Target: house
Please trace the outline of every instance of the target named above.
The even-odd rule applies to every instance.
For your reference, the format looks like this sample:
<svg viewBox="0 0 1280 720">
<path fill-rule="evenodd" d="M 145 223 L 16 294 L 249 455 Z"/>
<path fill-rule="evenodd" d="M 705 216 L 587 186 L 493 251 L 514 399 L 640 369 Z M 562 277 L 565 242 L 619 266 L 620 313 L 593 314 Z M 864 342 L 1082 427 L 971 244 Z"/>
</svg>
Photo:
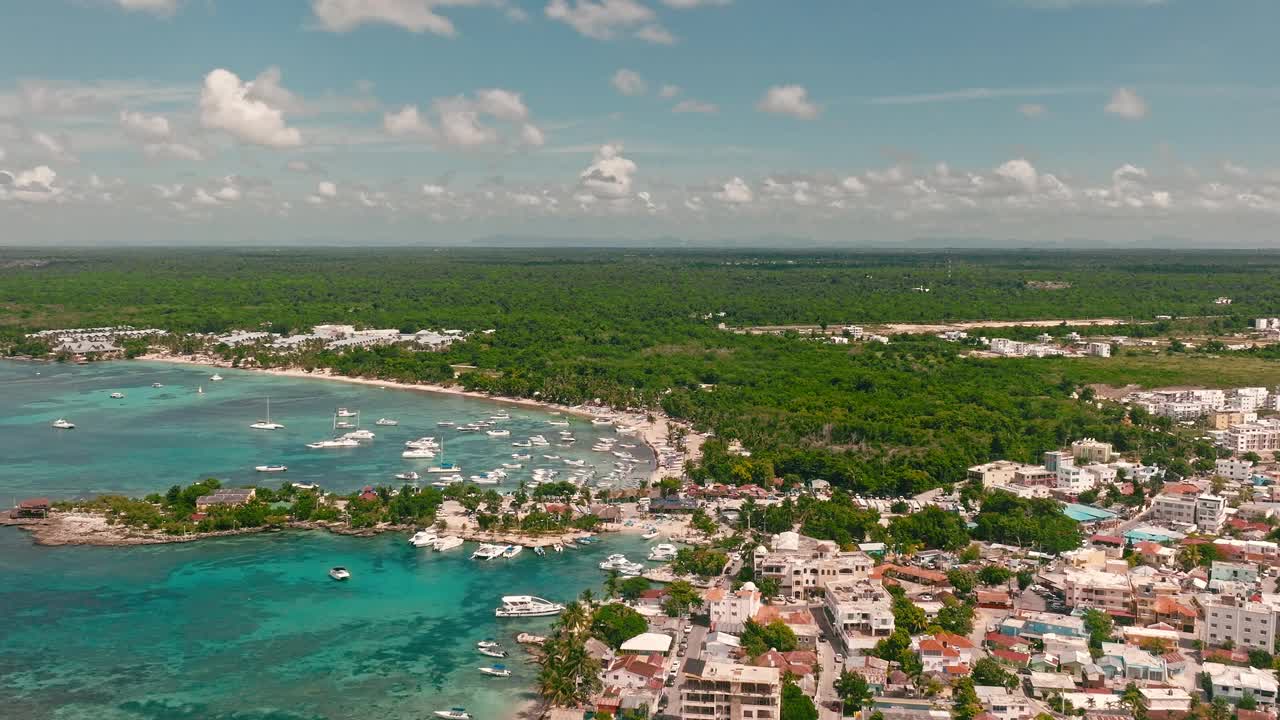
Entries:
<svg viewBox="0 0 1280 720">
<path fill-rule="evenodd" d="M 670 650 L 673 640 L 670 635 L 663 633 L 646 632 L 638 635 L 622 643 L 619 650 L 620 654 L 639 654 L 647 656 L 653 654 L 666 655 Z"/>
<path fill-rule="evenodd" d="M 975 647 L 968 638 L 950 633 L 939 633 L 932 636 L 925 636 L 913 641 L 925 672 L 939 672 L 959 666 L 971 667 L 975 657 Z"/>
<path fill-rule="evenodd" d="M 50 499 L 41 497 L 42 498 L 31 498 L 20 501 L 10 514 L 12 518 L 16 519 L 21 518 L 47 518 L 50 512 L 51 506 Z"/>
<path fill-rule="evenodd" d="M 821 631 L 811 611 L 807 609 L 796 609 L 788 610 L 778 605 L 766 605 L 761 607 L 754 617 L 754 621 L 762 625 L 767 625 L 775 621 L 781 621 L 790 628 L 796 637 L 798 650 L 816 650 Z"/>
<path fill-rule="evenodd" d="M 796 678 L 802 690 L 811 695 L 817 692 L 817 678 L 816 671 L 819 666 L 818 658 L 814 653 L 806 651 L 781 652 L 772 649 L 751 660 L 749 664 L 753 666 L 775 668 L 785 677 L 788 673 Z"/>
<path fill-rule="evenodd" d="M 731 657 L 738 655 L 741 651 L 741 642 L 738 636 L 723 632 L 713 631 L 706 635 L 703 646 L 703 656 L 726 661 Z"/>
<path fill-rule="evenodd" d="M 1123 643 L 1104 643 L 1102 645 L 1102 655 L 1097 662 L 1108 679 L 1135 680 L 1143 680 L 1157 682 L 1166 682 L 1168 673 L 1167 668 L 1163 659 L 1134 646 Z"/>
<path fill-rule="evenodd" d="M 1027 641 L 1015 636 L 1005 635 L 998 632 L 988 632 L 984 638 L 984 642 L 993 649 L 1003 649 L 1021 652 L 1025 652 L 1031 647 Z"/>
<path fill-rule="evenodd" d="M 687 513 L 691 514 L 701 507 L 701 502 L 689 498 L 671 497 L 665 498 L 654 498 L 649 501 L 649 514 L 672 513 Z"/>
<path fill-rule="evenodd" d="M 705 607 L 708 611 L 711 630 L 739 633 L 745 628 L 746 621 L 755 616 L 762 606 L 762 595 L 753 582 L 747 582 L 738 591 L 728 591 L 723 588 L 712 588 L 704 594 Z"/>
<path fill-rule="evenodd" d="M 1014 634 L 1021 637 L 1039 638 L 1048 633 L 1081 637 L 1088 637 L 1089 633 L 1085 629 L 1084 622 L 1081 617 L 1034 611 L 1023 611 L 1019 618 L 1009 618 L 1003 623 L 1000 631 L 1004 634 Z M 1005 627 L 1020 630 L 1017 632 L 1006 632 Z M 1015 619 L 1018 623 L 1011 623 Z"/>
<path fill-rule="evenodd" d="M 655 680 L 661 680 L 663 672 L 663 661 L 661 655 L 621 655 L 614 660 L 602 674 L 602 681 L 606 685 L 631 690 L 636 690 L 646 688 Z"/>
<path fill-rule="evenodd" d="M 823 590 L 828 584 L 863 579 L 870 575 L 875 562 L 864 552 L 843 552 L 835 543 L 806 537 L 794 532 L 783 532 L 772 536 L 770 550 L 760 545 L 753 552 L 753 566 L 757 578 L 774 580 L 778 583 L 781 595 L 792 598 L 805 599 Z"/>
<path fill-rule="evenodd" d="M 255 489 L 220 489 L 196 499 L 196 509 L 201 510 L 217 506 L 235 506 L 244 504 L 252 500 L 256 493 Z"/>
<path fill-rule="evenodd" d="M 873 637 L 884 637 L 892 634 L 894 629 L 894 618 L 891 598 L 880 583 L 865 580 L 827 585 L 824 604 L 834 626 L 842 635 L 847 643 L 855 636 L 863 634 Z"/>
<path fill-rule="evenodd" d="M 1007 591 L 992 591 L 978 590 L 976 593 L 979 607 L 995 609 L 1012 609 L 1013 605 L 1012 599 Z"/>
<path fill-rule="evenodd" d="M 983 708 L 998 720 L 1020 720 L 1024 718 L 1033 717 L 1036 713 L 1025 696 L 1020 693 L 1011 693 L 1006 688 L 997 686 L 975 686 L 974 690 Z"/>
<path fill-rule="evenodd" d="M 1054 672 L 1040 672 L 1032 671 L 1030 675 L 1030 683 L 1034 697 L 1042 699 L 1055 694 L 1074 692 L 1077 688 L 1074 679 L 1070 676 Z"/>
<path fill-rule="evenodd" d="M 1246 694 L 1251 695 L 1262 706 L 1275 707 L 1278 685 L 1274 674 L 1269 670 L 1261 670 L 1253 668 L 1230 666 L 1212 662 L 1205 662 L 1202 667 L 1203 672 L 1208 674 L 1212 685 L 1212 698 L 1224 697 L 1232 704 L 1237 704 Z"/>
<path fill-rule="evenodd" d="M 1148 687 L 1139 689 L 1145 701 L 1148 711 L 1153 712 L 1186 712 L 1190 711 L 1191 697 L 1183 688 L 1167 687 Z"/>
<path fill-rule="evenodd" d="M 1210 570 L 1210 579 L 1245 583 L 1250 584 L 1257 582 L 1257 566 L 1252 564 L 1217 561 L 1213 561 Z"/>
</svg>

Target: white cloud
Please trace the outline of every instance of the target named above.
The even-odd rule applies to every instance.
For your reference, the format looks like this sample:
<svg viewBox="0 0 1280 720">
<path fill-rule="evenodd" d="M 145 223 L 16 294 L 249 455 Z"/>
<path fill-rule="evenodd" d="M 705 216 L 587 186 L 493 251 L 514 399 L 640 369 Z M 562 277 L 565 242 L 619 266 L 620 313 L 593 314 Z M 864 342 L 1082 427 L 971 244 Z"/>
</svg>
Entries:
<svg viewBox="0 0 1280 720">
<path fill-rule="evenodd" d="M 36 132 L 31 135 L 31 140 L 44 151 L 49 155 L 57 158 L 66 159 L 71 159 L 74 157 L 63 141 L 45 132 Z"/>
<path fill-rule="evenodd" d="M 760 111 L 778 114 L 783 114 L 802 119 L 814 119 L 820 114 L 820 108 L 809 100 L 806 88 L 800 85 L 771 86 L 757 106 Z"/>
<path fill-rule="evenodd" d="M 168 16 L 175 13 L 180 0 L 114 0 L 115 4 L 124 10 L 132 12 L 137 11 L 150 13 L 161 16 Z"/>
<path fill-rule="evenodd" d="M 414 136 L 433 137 L 435 131 L 428 122 L 421 117 L 419 110 L 416 106 L 409 105 L 402 108 L 398 111 L 385 114 L 383 123 L 385 131 L 394 136 Z"/>
<path fill-rule="evenodd" d="M 651 24 L 643 27 L 636 31 L 635 36 L 637 38 L 654 44 L 665 45 L 672 45 L 676 43 L 676 37 L 661 25 Z"/>
<path fill-rule="evenodd" d="M 1039 186 L 1039 175 L 1036 169 L 1025 159 L 1019 158 L 1006 162 L 994 170 L 995 174 L 999 177 L 1009 181 L 1015 183 L 1028 193 L 1033 193 L 1037 191 Z"/>
<path fill-rule="evenodd" d="M 616 90 L 620 93 L 627 96 L 634 96 L 641 95 L 647 92 L 647 84 L 640 74 L 634 71 L 624 68 L 617 71 L 611 78 L 611 83 Z"/>
<path fill-rule="evenodd" d="M 1148 113 L 1146 101 L 1134 91 L 1127 88 L 1120 88 L 1115 90 L 1105 108 L 1106 112 L 1126 119 L 1135 120 L 1145 118 Z"/>
<path fill-rule="evenodd" d="M 848 176 L 841 181 L 841 187 L 846 191 L 855 195 L 865 195 L 867 192 L 867 186 L 856 176 Z"/>
<path fill-rule="evenodd" d="M 525 145 L 532 147 L 542 147 L 545 143 L 545 135 L 539 128 L 531 124 L 524 124 L 521 129 L 521 142 Z"/>
<path fill-rule="evenodd" d="M 421 189 L 423 195 L 430 197 L 439 197 L 445 195 L 447 191 L 445 187 L 435 184 L 424 184 Z"/>
<path fill-rule="evenodd" d="M 679 86 L 672 84 L 666 84 L 661 87 L 659 94 L 660 97 L 668 99 L 673 98 L 681 92 L 681 88 Z"/>
<path fill-rule="evenodd" d="M 156 184 L 151 186 L 161 199 L 173 199 L 179 196 L 184 189 L 184 185 L 180 184 L 166 185 L 160 184 Z"/>
<path fill-rule="evenodd" d="M 433 101 L 434 122 L 425 117 L 416 105 L 408 105 L 395 112 L 384 114 L 383 127 L 389 135 L 405 137 L 420 137 L 441 146 L 468 149 L 498 146 L 507 141 L 521 145 L 537 147 L 545 143 L 545 136 L 539 128 L 528 120 L 530 114 L 519 93 L 498 88 L 479 90 L 470 98 L 461 95 Z M 486 117 L 507 123 L 512 131 L 507 136 L 483 122 Z"/>
<path fill-rule="evenodd" d="M 193 204 L 208 206 L 215 206 L 220 204 L 219 200 L 218 200 L 211 195 L 203 188 L 199 187 L 195 189 L 192 199 Z"/>
<path fill-rule="evenodd" d="M 1018 112 L 1024 116 L 1030 118 L 1035 118 L 1043 116 L 1047 113 L 1047 109 L 1043 104 L 1030 103 L 1019 105 Z"/>
<path fill-rule="evenodd" d="M 240 199 L 242 194 L 240 189 L 232 185 L 226 185 L 217 191 L 214 196 L 219 200 L 226 202 L 233 202 Z"/>
<path fill-rule="evenodd" d="M 277 67 L 271 66 L 259 74 L 254 80 L 247 84 L 248 90 L 247 97 L 252 100 L 258 100 L 285 113 L 300 113 L 305 111 L 304 103 L 300 97 L 282 86 L 281 82 L 282 76 L 281 70 Z"/>
<path fill-rule="evenodd" d="M 312 11 L 322 28 L 332 32 L 347 32 L 365 24 L 383 24 L 395 26 L 416 33 L 426 32 L 447 37 L 457 35 L 456 28 L 450 19 L 436 12 L 439 7 L 489 7 L 505 9 L 509 18 L 519 19 L 524 12 L 509 6 L 501 0 L 312 0 Z"/>
<path fill-rule="evenodd" d="M 121 111 L 119 118 L 120 123 L 125 132 L 131 136 L 141 140 L 154 141 L 166 140 L 170 137 L 172 132 L 169 121 L 165 117 L 158 115 L 149 116 L 138 112 Z"/>
<path fill-rule="evenodd" d="M 512 122 L 525 120 L 528 116 L 529 112 L 522 99 L 521 94 L 498 88 L 477 91 L 475 105 L 477 109 L 498 119 Z"/>
<path fill-rule="evenodd" d="M 610 199 L 621 198 L 630 195 L 633 182 L 633 176 L 638 169 L 635 163 L 621 155 L 623 149 L 621 145 L 607 144 L 602 146 L 596 151 L 592 164 L 580 173 L 580 185 L 594 197 Z"/>
<path fill-rule="evenodd" d="M 687 99 L 678 103 L 672 108 L 672 112 L 677 113 L 691 113 L 712 114 L 718 112 L 718 108 L 715 104 L 707 103 L 692 99 Z"/>
<path fill-rule="evenodd" d="M 42 203 L 59 199 L 64 189 L 56 185 L 57 173 L 45 164 L 20 172 L 15 175 L 7 172 L 0 172 L 0 198 L 9 197 L 29 203 Z"/>
<path fill-rule="evenodd" d="M 731 204 L 748 204 L 752 202 L 754 198 L 754 194 L 750 186 L 743 180 L 739 177 L 735 177 L 723 184 L 722 189 L 713 193 L 713 197 L 723 202 Z"/>
<path fill-rule="evenodd" d="M 321 181 L 317 186 L 317 194 L 323 197 L 334 198 L 337 196 L 337 188 L 334 182 L 328 181 Z"/>
<path fill-rule="evenodd" d="M 496 131 L 480 124 L 478 112 L 464 109 L 443 110 L 440 114 L 440 136 L 447 145 L 460 148 L 472 148 L 492 145 L 497 143 L 498 135 Z"/>
<path fill-rule="evenodd" d="M 207 128 L 223 130 L 243 142 L 274 148 L 296 147 L 302 145 L 302 137 L 299 131 L 286 125 L 284 112 L 262 100 L 251 98 L 252 83 L 242 83 L 236 75 L 224 69 L 215 69 L 206 76 L 200 102 L 202 125 Z"/>
<path fill-rule="evenodd" d="M 197 148 L 180 142 L 161 142 L 159 143 L 148 143 L 143 146 L 143 152 L 149 157 L 193 161 L 204 161 L 204 153 Z"/>
<path fill-rule="evenodd" d="M 671 44 L 675 40 L 665 29 L 654 23 L 655 15 L 650 8 L 634 0 L 550 0 L 544 11 L 547 17 L 567 24 L 584 36 L 599 40 L 613 39 L 620 31 L 633 30 L 635 37 L 658 44 Z"/>
</svg>

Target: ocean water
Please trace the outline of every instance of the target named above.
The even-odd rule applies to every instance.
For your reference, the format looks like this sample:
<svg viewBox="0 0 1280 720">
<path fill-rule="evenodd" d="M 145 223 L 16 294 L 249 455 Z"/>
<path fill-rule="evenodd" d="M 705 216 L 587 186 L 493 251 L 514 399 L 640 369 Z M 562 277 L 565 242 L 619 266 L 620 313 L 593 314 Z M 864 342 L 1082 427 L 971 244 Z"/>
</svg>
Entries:
<svg viewBox="0 0 1280 720">
<path fill-rule="evenodd" d="M 62 498 L 115 492 L 138 496 L 214 476 L 228 485 L 316 482 L 329 491 L 347 492 L 368 484 L 400 485 L 393 475 L 415 469 L 427 479 L 426 468 L 444 461 L 459 464 L 465 477 L 513 463 L 512 452 L 529 453 L 533 457 L 495 489 L 511 491 L 537 467 L 555 468 L 563 479 L 575 468 L 542 455 L 585 460 L 603 479 L 617 458 L 590 449 L 596 437 L 616 435 L 612 429 L 566 415 L 570 428 L 549 426 L 550 413 L 472 398 L 222 369 L 223 382 L 208 381 L 215 369 L 188 365 L 120 361 L 85 365 L 0 361 L 0 506 L 16 497 L 43 496 Z M 378 437 L 356 449 L 310 450 L 305 443 L 332 437 L 333 414 L 339 406 L 361 411 L 361 423 Z M 500 426 L 511 431 L 511 438 L 495 438 L 436 426 L 437 421 L 468 422 L 487 418 L 503 408 L 514 418 Z M 402 460 L 404 440 L 434 435 L 444 441 L 444 455 L 431 460 Z M 654 466 L 653 454 L 637 439 L 620 438 L 620 443 L 639 445 L 628 451 L 642 460 L 633 476 L 643 478 Z M 269 397 L 272 420 L 287 426 L 281 431 L 255 431 L 247 426 L 264 415 Z M 510 443 L 539 433 L 554 443 L 548 448 L 515 449 Z M 265 475 L 253 471 L 258 464 L 287 464 L 284 475 Z M 570 448 L 555 444 L 560 429 L 572 431 L 577 441 Z M 71 431 L 52 430 L 50 423 L 61 416 L 78 425 Z M 374 426 L 379 417 L 397 418 L 399 427 Z M 117 391 L 125 394 L 122 400 L 108 397 Z"/>
<path fill-rule="evenodd" d="M 535 669 L 513 643 L 516 632 L 546 630 L 551 619 L 499 620 L 492 615 L 503 594 L 532 594 L 567 602 L 588 586 L 598 591 L 605 577 L 596 565 L 612 551 L 643 558 L 646 544 L 637 537 L 604 537 L 601 543 L 540 557 L 528 550 L 512 560 L 470 561 L 473 543 L 443 554 L 411 548 L 401 534 L 356 539 L 319 532 L 284 532 L 161 546 L 114 548 L 36 546 L 17 528 L 0 528 L 0 716 L 38 720 L 352 720 L 428 718 L 436 710 L 461 704 L 479 720 L 508 720 L 531 693 Z M 383 481 L 414 464 L 399 457 L 403 439 L 429 434 L 445 438 L 445 458 L 474 474 L 510 461 L 510 441 L 530 434 L 557 435 L 544 412 L 510 407 L 512 438 L 497 439 L 435 427 L 437 420 L 469 421 L 488 417 L 500 406 L 482 400 L 223 370 L 224 382 L 209 383 L 210 368 L 120 361 L 86 366 L 0 362 L 0 505 L 14 496 L 66 497 L 111 491 L 139 495 L 213 475 L 231 484 L 306 480 L 340 492 Z M 304 443 L 329 436 L 332 411 L 338 406 L 361 409 L 364 423 L 379 436 L 369 446 L 349 451 L 311 451 Z M 535 466 L 569 468 L 542 453 L 585 459 L 606 474 L 614 458 L 590 450 L 593 439 L 613 431 L 571 418 L 577 447 L 531 450 L 537 460 L 505 483 L 509 490 Z M 476 641 L 496 636 L 516 651 L 506 662 L 514 676 L 504 680 L 480 675 L 476 669 L 496 661 L 475 652 Z M 288 429 L 263 433 L 246 427 L 263 413 L 269 395 L 273 418 Z M 254 464 L 287 463 L 288 474 L 264 476 L 252 471 Z M 333 582 L 326 571 L 337 564 L 352 570 L 350 582 Z M 78 424 L 75 431 L 54 431 L 48 424 L 60 415 Z M 401 420 L 398 428 L 370 426 L 381 415 Z"/>
<path fill-rule="evenodd" d="M 469 561 L 472 544 L 444 553 L 413 549 L 402 536 L 344 537 L 318 532 L 286 532 L 173 545 L 119 548 L 37 547 L 16 528 L 0 528 L 0 716 L 33 720 L 391 720 L 428 719 L 435 710 L 464 705 L 478 720 L 508 720 L 531 694 L 537 669 L 513 640 L 515 633 L 546 631 L 551 618 L 497 619 L 492 615 L 503 594 L 533 594 L 559 601 L 571 600 L 585 587 L 598 592 L 605 574 L 595 566 L 611 551 L 642 557 L 644 543 L 637 536 L 613 536 L 591 546 L 540 557 L 527 550 L 512 560 Z M 475 642 L 499 638 L 513 655 L 493 661 L 475 651 Z M 506 679 L 480 675 L 476 668 L 503 661 L 514 674 Z M 345 583 L 331 581 L 326 572 L 333 565 L 347 566 L 354 576 Z"/>
</svg>

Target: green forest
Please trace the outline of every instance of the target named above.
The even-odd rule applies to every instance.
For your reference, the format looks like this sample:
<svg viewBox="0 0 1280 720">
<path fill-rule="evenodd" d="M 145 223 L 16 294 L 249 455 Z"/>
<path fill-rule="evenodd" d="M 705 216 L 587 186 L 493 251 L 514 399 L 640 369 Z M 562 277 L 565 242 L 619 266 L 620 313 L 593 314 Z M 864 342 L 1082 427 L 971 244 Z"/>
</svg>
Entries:
<svg viewBox="0 0 1280 720">
<path fill-rule="evenodd" d="M 1079 436 L 1100 437 L 1149 461 L 1190 466 L 1198 450 L 1165 424 L 1131 421 L 1122 406 L 1092 403 L 1089 385 L 1280 384 L 1279 352 L 1209 353 L 1128 350 L 1110 359 L 978 359 L 963 356 L 967 348 L 925 335 L 895 336 L 889 344 L 829 345 L 798 334 L 758 335 L 731 332 L 733 328 L 764 325 L 1120 317 L 1131 332 L 1229 332 L 1246 326 L 1251 317 L 1280 315 L 1280 255 L 1252 253 L 1142 253 L 973 252 L 802 254 L 662 251 L 421 249 L 319 250 L 4 251 L 47 263 L 0 263 L 0 343 L 15 353 L 25 331 L 54 327 L 131 324 L 191 333 L 240 329 L 303 330 L 316 323 L 480 331 L 441 354 L 389 347 L 340 353 L 312 352 L 295 361 L 352 375 L 423 381 L 448 381 L 456 364 L 476 366 L 459 380 L 471 389 L 573 403 L 597 400 L 617 407 L 658 408 L 715 435 L 693 477 L 724 482 L 824 478 L 853 492 L 881 495 L 913 493 L 963 479 L 967 466 L 999 457 L 1028 461 Z M 753 452 L 749 458 L 728 452 L 727 441 L 737 439 Z M 261 365 L 286 361 L 260 352 Z M 1233 305 L 1214 305 L 1217 296 L 1232 297 Z"/>
</svg>

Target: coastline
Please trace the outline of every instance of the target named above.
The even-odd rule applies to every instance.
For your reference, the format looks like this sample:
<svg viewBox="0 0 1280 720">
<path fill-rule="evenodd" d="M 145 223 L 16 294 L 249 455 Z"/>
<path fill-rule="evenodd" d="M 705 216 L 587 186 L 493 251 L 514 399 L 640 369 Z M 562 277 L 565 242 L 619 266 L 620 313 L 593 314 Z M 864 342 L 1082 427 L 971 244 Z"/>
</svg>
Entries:
<svg viewBox="0 0 1280 720">
<path fill-rule="evenodd" d="M 231 363 L 208 355 L 180 356 L 150 352 L 133 360 L 138 361 L 240 370 L 297 379 L 324 380 L 384 388 L 415 391 L 471 398 L 532 409 L 567 414 L 586 419 L 593 419 L 608 416 L 636 429 L 635 434 L 654 455 L 654 467 L 647 480 L 652 486 L 668 474 L 661 466 L 662 447 L 672 448 L 669 442 L 668 425 L 685 429 L 685 450 L 681 454 L 681 467 L 673 472 L 682 473 L 684 463 L 699 460 L 706 436 L 693 430 L 691 424 L 671 418 L 659 409 L 640 413 L 623 411 L 605 407 L 594 409 L 530 399 L 491 395 L 454 386 L 429 383 L 416 383 L 341 375 L 333 373 L 327 368 L 309 372 L 298 368 L 255 368 L 233 367 Z"/>
</svg>

